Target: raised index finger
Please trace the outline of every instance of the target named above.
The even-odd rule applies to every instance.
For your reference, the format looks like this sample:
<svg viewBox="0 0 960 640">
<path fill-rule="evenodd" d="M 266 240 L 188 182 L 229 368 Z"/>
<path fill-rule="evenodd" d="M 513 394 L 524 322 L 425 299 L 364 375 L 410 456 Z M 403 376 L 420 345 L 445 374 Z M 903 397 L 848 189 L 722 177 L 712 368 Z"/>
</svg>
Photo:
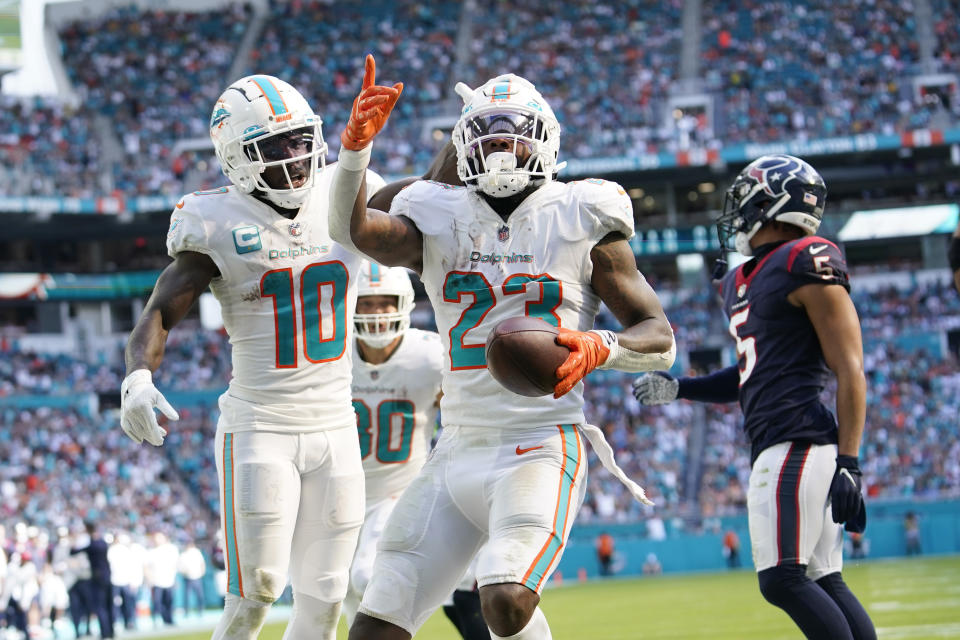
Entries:
<svg viewBox="0 0 960 640">
<path fill-rule="evenodd" d="M 372 54 L 367 54 L 365 61 L 365 72 L 363 82 L 362 89 L 366 89 L 375 84 L 375 75 L 376 71 L 375 66 L 375 61 Z"/>
</svg>

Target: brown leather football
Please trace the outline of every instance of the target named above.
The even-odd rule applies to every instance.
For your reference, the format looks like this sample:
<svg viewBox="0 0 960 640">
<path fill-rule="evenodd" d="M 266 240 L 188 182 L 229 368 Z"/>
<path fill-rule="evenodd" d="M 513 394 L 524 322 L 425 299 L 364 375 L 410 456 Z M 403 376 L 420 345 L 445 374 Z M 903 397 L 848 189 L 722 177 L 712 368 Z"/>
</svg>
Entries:
<svg viewBox="0 0 960 640">
<path fill-rule="evenodd" d="M 557 381 L 555 371 L 566 359 L 569 354 L 569 348 L 556 344 L 557 328 L 541 319 L 527 316 L 518 316 L 500 321 L 488 335 L 486 343 L 486 357 L 487 367 L 493 377 L 505 388 L 519 395 L 535 397 L 551 394 Z"/>
</svg>

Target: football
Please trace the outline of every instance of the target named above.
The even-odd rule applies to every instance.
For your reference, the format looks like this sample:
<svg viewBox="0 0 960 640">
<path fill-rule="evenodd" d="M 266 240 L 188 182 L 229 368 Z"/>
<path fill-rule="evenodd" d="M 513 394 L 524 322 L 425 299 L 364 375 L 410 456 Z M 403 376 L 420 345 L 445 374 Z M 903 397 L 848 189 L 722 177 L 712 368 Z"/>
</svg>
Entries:
<svg viewBox="0 0 960 640">
<path fill-rule="evenodd" d="M 557 328 L 538 318 L 521 316 L 503 319 L 490 332 L 486 341 L 486 360 L 489 373 L 505 388 L 519 395 L 535 397 L 551 394 L 556 383 L 555 371 L 565 360 L 569 354 L 569 348 L 556 344 Z"/>
</svg>

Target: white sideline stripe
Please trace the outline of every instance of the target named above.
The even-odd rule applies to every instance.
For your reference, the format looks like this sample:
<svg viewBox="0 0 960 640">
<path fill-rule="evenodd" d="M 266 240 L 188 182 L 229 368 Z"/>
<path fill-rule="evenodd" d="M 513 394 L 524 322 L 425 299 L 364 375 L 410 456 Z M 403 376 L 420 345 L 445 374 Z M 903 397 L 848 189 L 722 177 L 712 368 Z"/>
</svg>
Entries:
<svg viewBox="0 0 960 640">
<path fill-rule="evenodd" d="M 878 638 L 882 638 L 885 640 L 894 640 L 924 637 L 955 638 L 960 636 L 960 623 L 944 623 L 942 624 L 934 624 L 888 627 L 883 627 L 877 628 Z"/>
</svg>

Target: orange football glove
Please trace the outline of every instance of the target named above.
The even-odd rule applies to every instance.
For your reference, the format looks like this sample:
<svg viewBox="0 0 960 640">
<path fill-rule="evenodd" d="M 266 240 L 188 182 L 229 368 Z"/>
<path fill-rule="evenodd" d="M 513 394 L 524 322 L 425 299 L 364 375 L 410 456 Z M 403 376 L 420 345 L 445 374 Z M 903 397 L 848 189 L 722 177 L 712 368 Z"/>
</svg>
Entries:
<svg viewBox="0 0 960 640">
<path fill-rule="evenodd" d="M 393 87 L 379 86 L 375 85 L 375 62 L 373 56 L 368 54 L 365 61 L 365 71 L 361 92 L 354 101 L 349 119 L 345 129 L 341 135 L 342 146 L 348 150 L 358 151 L 368 146 L 385 125 L 387 120 L 403 89 L 403 83 L 396 83 Z"/>
<path fill-rule="evenodd" d="M 598 334 L 567 329 L 560 327 L 555 340 L 557 344 L 568 347 L 570 351 L 569 357 L 556 369 L 556 376 L 559 380 L 554 387 L 554 398 L 559 398 L 571 390 L 583 378 L 597 367 L 605 362 L 611 352 Z"/>
</svg>

